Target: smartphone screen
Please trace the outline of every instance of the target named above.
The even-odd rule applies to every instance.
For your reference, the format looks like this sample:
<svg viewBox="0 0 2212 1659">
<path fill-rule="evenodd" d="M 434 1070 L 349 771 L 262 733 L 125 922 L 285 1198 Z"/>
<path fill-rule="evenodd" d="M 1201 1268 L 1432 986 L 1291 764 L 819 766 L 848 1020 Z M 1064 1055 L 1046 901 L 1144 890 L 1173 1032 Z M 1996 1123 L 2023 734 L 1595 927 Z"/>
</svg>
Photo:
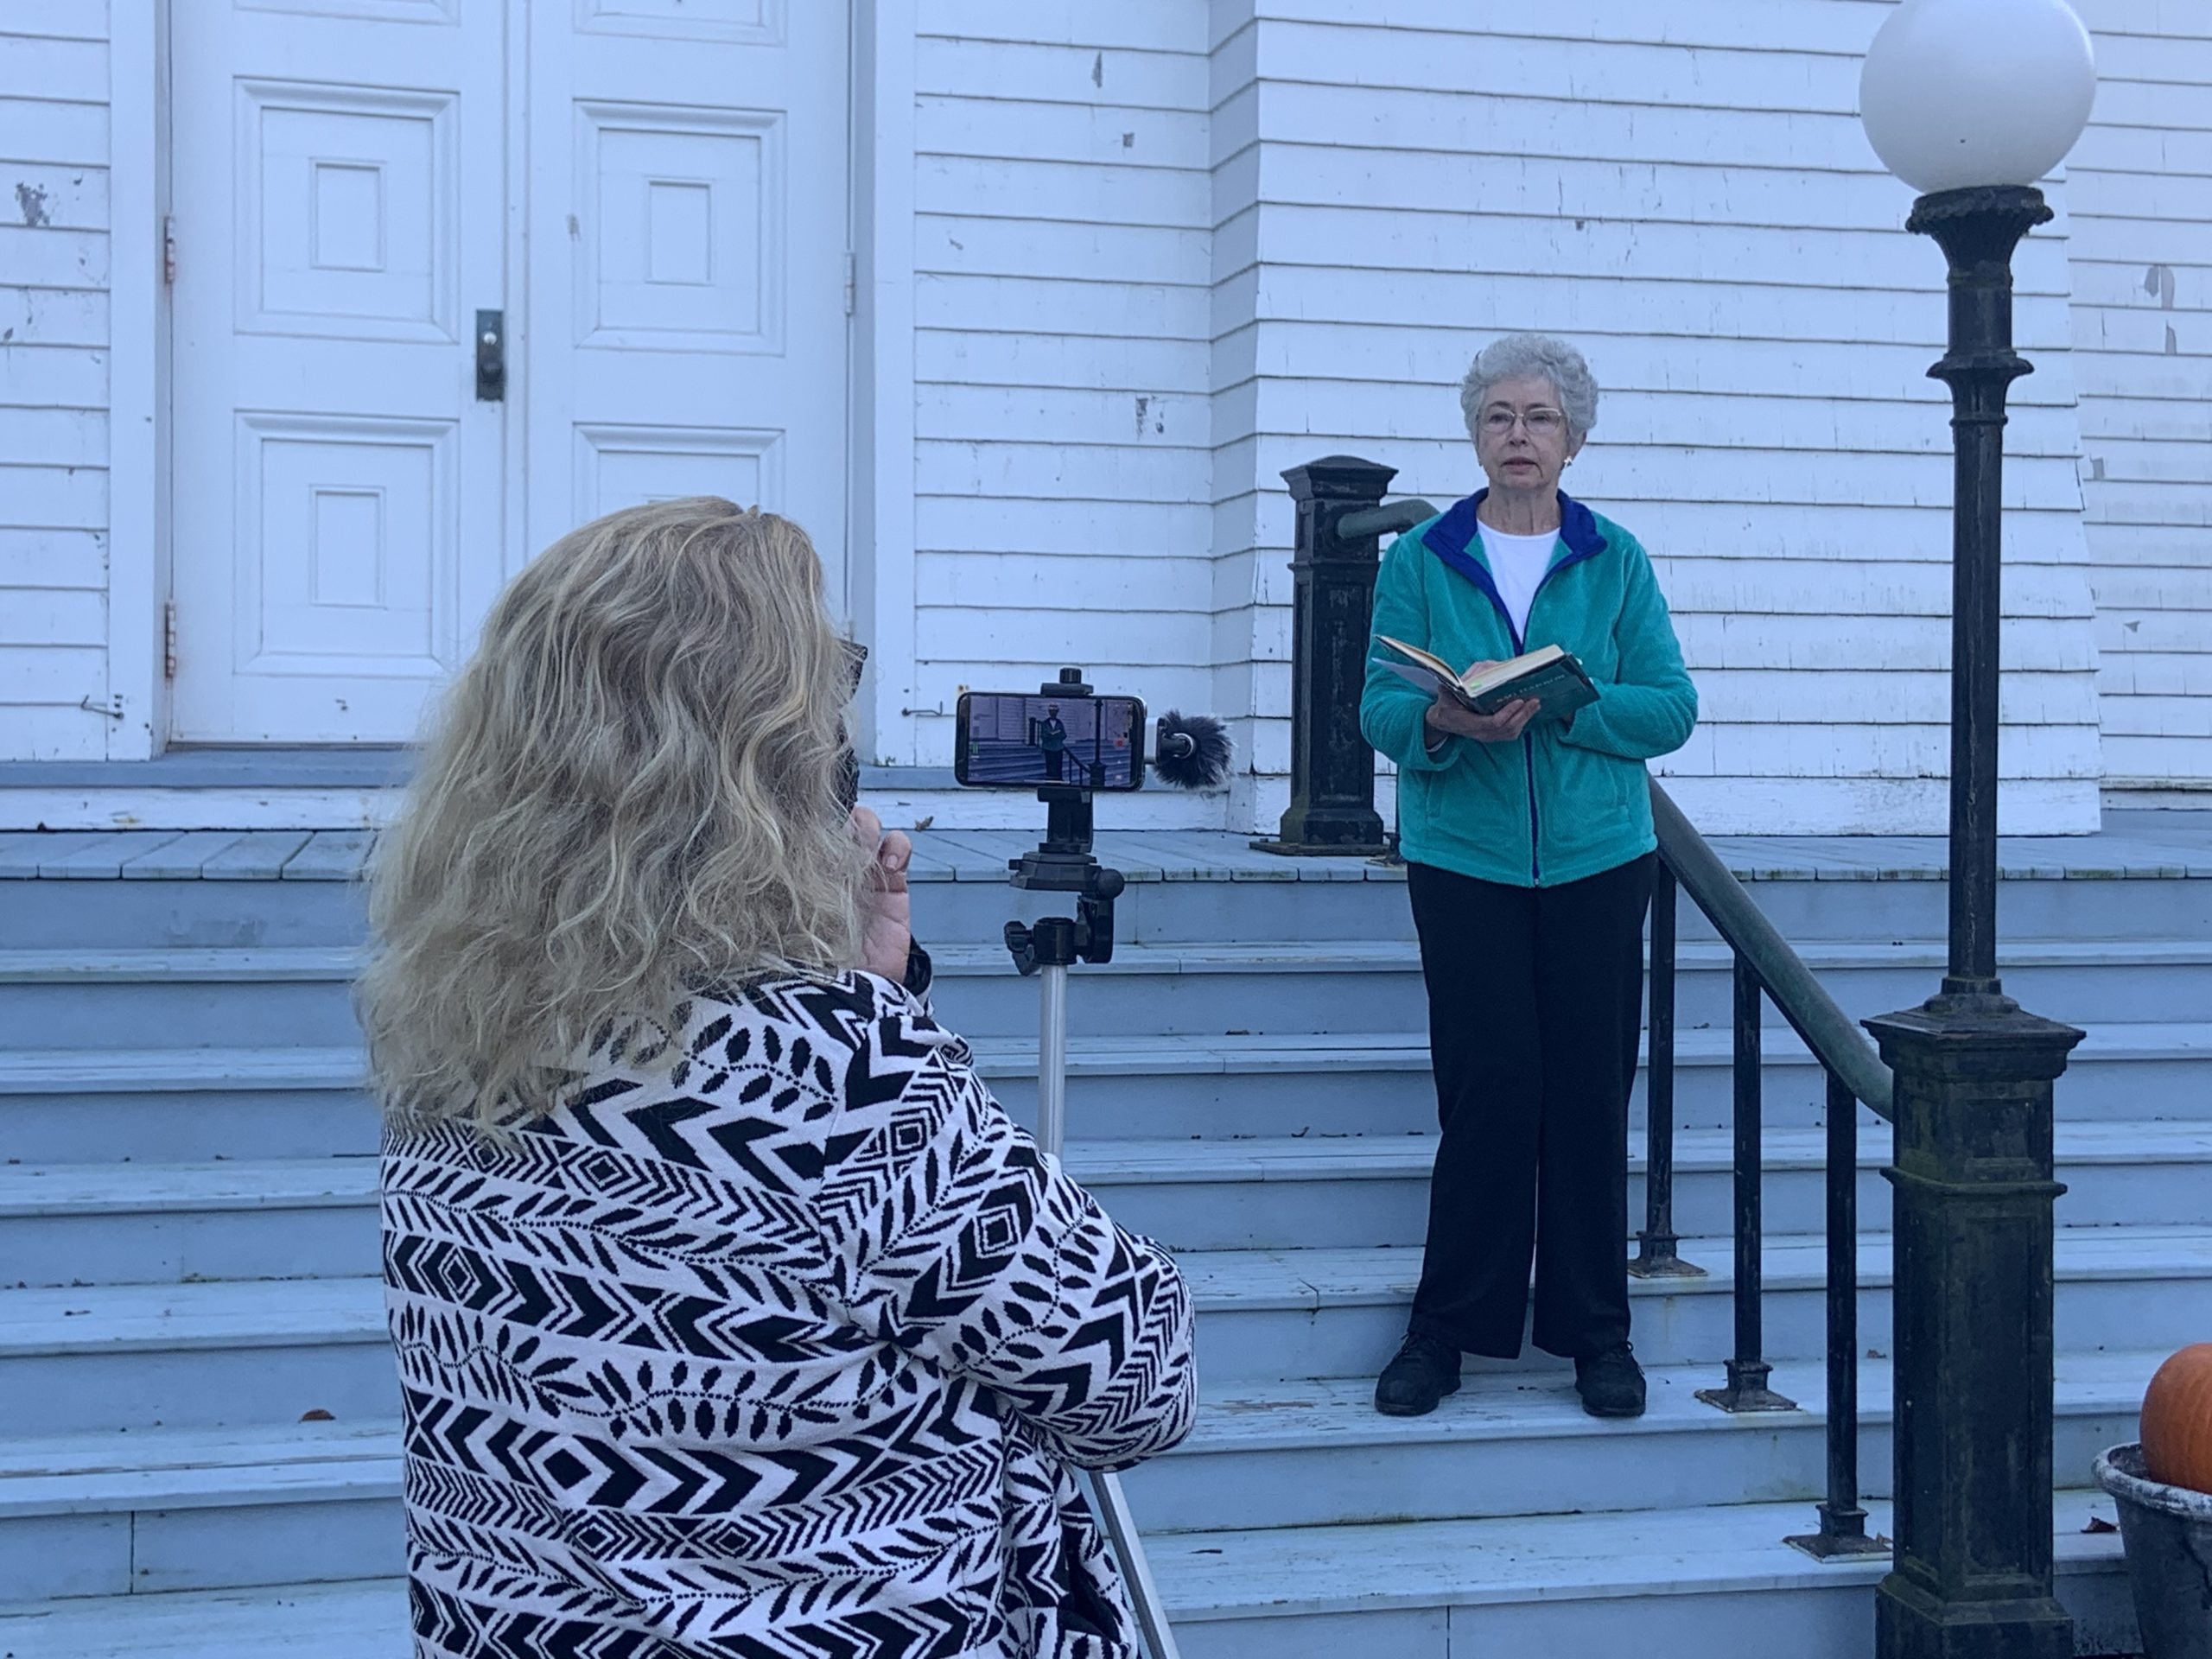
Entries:
<svg viewBox="0 0 2212 1659">
<path fill-rule="evenodd" d="M 1109 791 L 1135 790 L 1142 782 L 1145 707 L 1140 699 L 1123 696 L 1053 696 L 1011 693 L 969 692 L 959 696 L 957 712 L 955 772 L 963 785 L 1033 789 L 1052 783 Z"/>
</svg>

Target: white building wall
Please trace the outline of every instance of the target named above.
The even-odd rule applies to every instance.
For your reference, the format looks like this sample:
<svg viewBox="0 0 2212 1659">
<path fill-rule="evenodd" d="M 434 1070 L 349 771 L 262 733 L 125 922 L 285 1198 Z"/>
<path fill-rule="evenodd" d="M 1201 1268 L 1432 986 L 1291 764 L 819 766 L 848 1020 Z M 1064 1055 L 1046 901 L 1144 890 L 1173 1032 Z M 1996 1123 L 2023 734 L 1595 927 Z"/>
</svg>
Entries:
<svg viewBox="0 0 2212 1659">
<path fill-rule="evenodd" d="M 1842 0 L 1707 0 L 1694 8 L 1574 0 L 1516 13 L 1443 0 L 1237 0 L 1250 86 L 1238 90 L 1239 143 L 1249 126 L 1256 203 L 1217 249 L 1217 299 L 1244 380 L 1217 388 L 1217 426 L 1235 480 L 1216 480 L 1237 535 L 1246 529 L 1240 488 L 1256 502 L 1248 543 L 1224 543 L 1222 601 L 1246 600 L 1262 763 L 1283 755 L 1289 618 L 1281 468 L 1336 451 L 1398 467 L 1397 489 L 1442 503 L 1480 486 L 1454 391 L 1472 350 L 1498 333 L 1529 327 L 1566 334 L 1585 348 L 1607 394 L 1598 429 L 1568 487 L 1637 533 L 1654 554 L 1703 697 L 1704 721 L 1688 748 L 1661 766 L 1683 804 L 1708 831 L 1896 832 L 1940 829 L 1947 800 L 1950 461 L 1945 391 L 1924 377 L 1944 338 L 1943 263 L 1935 245 L 1901 230 L 1911 199 L 1872 156 L 1855 116 L 1859 63 L 1888 6 Z M 2094 828 L 2099 772 L 2094 637 L 2082 531 L 2063 219 L 2020 257 L 2018 335 L 2040 372 L 2020 386 L 2009 475 L 2004 827 L 2013 833 Z M 1278 811 L 1285 788 L 1270 779 L 1252 809 Z"/>
<path fill-rule="evenodd" d="M 2095 35 L 2101 82 L 2093 124 L 2072 159 L 2074 334 L 2081 391 L 2088 540 L 2096 599 L 2105 766 L 2109 798 L 2120 804 L 2172 799 L 2212 804 L 2212 5 L 2187 0 L 2082 0 Z"/>
<path fill-rule="evenodd" d="M 1949 474 L 1943 390 L 1923 375 L 1942 345 L 1941 255 L 1900 228 L 1910 200 L 1868 153 L 1853 114 L 1859 61 L 1888 0 L 1566 0 L 1520 14 L 1449 0 L 915 0 L 915 739 L 880 758 L 943 764 L 959 688 L 1020 684 L 1077 661 L 1103 685 L 1237 717 L 1251 767 L 1230 809 L 1238 827 L 1270 826 L 1287 794 L 1290 574 L 1282 468 L 1335 451 L 1397 466 L 1400 489 L 1445 501 L 1477 484 L 1452 388 L 1472 349 L 1506 328 L 1548 327 L 1585 345 L 1609 395 L 1574 489 L 1636 530 L 1657 555 L 1707 704 L 1704 729 L 1664 770 L 1708 829 L 1897 831 L 1939 825 L 1944 800 Z M 2203 433 L 2202 319 L 2212 310 L 2212 16 L 2196 0 L 2084 0 L 2106 60 L 2103 103 L 2053 226 L 2032 238 L 2020 260 L 2020 338 L 2040 371 L 2018 386 L 2008 480 L 2006 829 L 2091 828 L 2100 775 L 2192 783 L 2212 772 Z M 0 758 L 91 758 L 123 752 L 98 706 L 122 684 L 106 662 L 109 56 L 103 0 L 12 0 L 0 27 Z"/>
<path fill-rule="evenodd" d="M 105 0 L 10 0 L 0 12 L 0 759 L 104 759 L 107 746 L 106 601 L 109 303 L 109 78 Z"/>
<path fill-rule="evenodd" d="M 921 0 L 916 86 L 916 492 L 919 761 L 949 764 L 954 700 L 962 687 L 1027 690 L 1067 664 L 1088 667 L 1099 689 L 1135 693 L 1158 706 L 1205 707 L 1210 688 L 1208 350 L 1208 85 L 1205 10 L 1193 0 L 1103 0 L 1041 8 L 1020 0 Z"/>
</svg>

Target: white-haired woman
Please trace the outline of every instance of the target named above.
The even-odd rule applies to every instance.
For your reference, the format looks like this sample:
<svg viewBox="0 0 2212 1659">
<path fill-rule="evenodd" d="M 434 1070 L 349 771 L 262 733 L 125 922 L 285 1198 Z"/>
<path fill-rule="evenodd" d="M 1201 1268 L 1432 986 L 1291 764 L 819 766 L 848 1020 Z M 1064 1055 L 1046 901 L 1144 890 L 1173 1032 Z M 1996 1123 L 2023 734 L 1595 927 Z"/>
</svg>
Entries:
<svg viewBox="0 0 2212 1659">
<path fill-rule="evenodd" d="M 1408 532 L 1387 551 L 1376 588 L 1374 652 L 1362 705 L 1363 731 L 1399 768 L 1401 839 L 1426 978 L 1440 1124 L 1423 1270 L 1404 1344 L 1378 1380 L 1376 1407 L 1389 1414 L 1422 1414 L 1459 1387 L 1462 1352 L 1509 1358 L 1520 1353 L 1535 1258 L 1534 1342 L 1574 1362 L 1584 1408 L 1601 1417 L 1640 1414 L 1646 1385 L 1631 1349 L 1626 1277 L 1626 1115 L 1637 1065 L 1643 971 L 1642 927 L 1651 887 L 1656 843 L 1643 762 L 1681 747 L 1694 727 L 1697 702 L 1649 559 L 1631 534 L 1564 494 L 1559 482 L 1597 420 L 1598 386 L 1580 351 L 1548 336 L 1516 335 L 1496 341 L 1476 358 L 1461 385 L 1462 410 L 1489 486 Z M 1541 721 L 1529 702 L 1478 716 L 1388 671 L 1383 636 L 1421 646 L 1455 664 L 1501 660 L 1550 643 L 1577 654 L 1600 695 L 1569 718 Z"/>
<path fill-rule="evenodd" d="M 849 819 L 838 798 L 850 659 L 830 626 L 815 552 L 796 525 L 705 497 L 620 512 L 568 536 L 518 576 L 493 609 L 373 870 L 374 954 L 360 1000 L 387 1126 L 383 1170 L 385 1273 L 403 1390 L 408 1544 L 416 1654 L 483 1659 L 569 1651 L 702 1659 L 785 1654 L 1122 1655 L 1135 1651 L 1126 1599 L 1070 1469 L 1126 1465 L 1176 1442 L 1193 1409 L 1190 1301 L 1170 1258 L 1117 1229 L 989 1099 L 963 1046 L 898 981 L 908 964 L 904 840 Z"/>
</svg>

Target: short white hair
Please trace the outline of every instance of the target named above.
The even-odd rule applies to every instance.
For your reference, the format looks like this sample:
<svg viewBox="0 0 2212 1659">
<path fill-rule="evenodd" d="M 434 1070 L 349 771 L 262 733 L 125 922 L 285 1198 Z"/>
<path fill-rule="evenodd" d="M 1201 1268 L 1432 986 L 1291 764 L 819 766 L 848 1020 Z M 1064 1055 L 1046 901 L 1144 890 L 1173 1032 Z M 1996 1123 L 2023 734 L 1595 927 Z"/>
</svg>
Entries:
<svg viewBox="0 0 2212 1659">
<path fill-rule="evenodd" d="M 1504 381 L 1526 378 L 1547 379 L 1555 390 L 1572 435 L 1586 435 L 1596 425 L 1599 396 L 1599 386 L 1583 354 L 1569 343 L 1552 336 L 1521 333 L 1503 337 L 1485 346 L 1474 359 L 1460 384 L 1460 402 L 1470 437 L 1476 435 L 1481 413 L 1493 388 Z"/>
</svg>

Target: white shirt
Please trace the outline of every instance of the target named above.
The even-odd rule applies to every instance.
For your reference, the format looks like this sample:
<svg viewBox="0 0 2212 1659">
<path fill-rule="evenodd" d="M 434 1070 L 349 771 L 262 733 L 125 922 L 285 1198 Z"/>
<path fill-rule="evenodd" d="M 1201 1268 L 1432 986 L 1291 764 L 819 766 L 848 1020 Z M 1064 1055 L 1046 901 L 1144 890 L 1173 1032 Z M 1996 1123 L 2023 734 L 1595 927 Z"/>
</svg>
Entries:
<svg viewBox="0 0 2212 1659">
<path fill-rule="evenodd" d="M 1531 601 L 1548 569 L 1559 537 L 1555 531 L 1536 535 L 1506 534 L 1478 520 L 1478 527 L 1496 588 L 1507 609 L 1516 637 L 1525 638 Z"/>
</svg>

